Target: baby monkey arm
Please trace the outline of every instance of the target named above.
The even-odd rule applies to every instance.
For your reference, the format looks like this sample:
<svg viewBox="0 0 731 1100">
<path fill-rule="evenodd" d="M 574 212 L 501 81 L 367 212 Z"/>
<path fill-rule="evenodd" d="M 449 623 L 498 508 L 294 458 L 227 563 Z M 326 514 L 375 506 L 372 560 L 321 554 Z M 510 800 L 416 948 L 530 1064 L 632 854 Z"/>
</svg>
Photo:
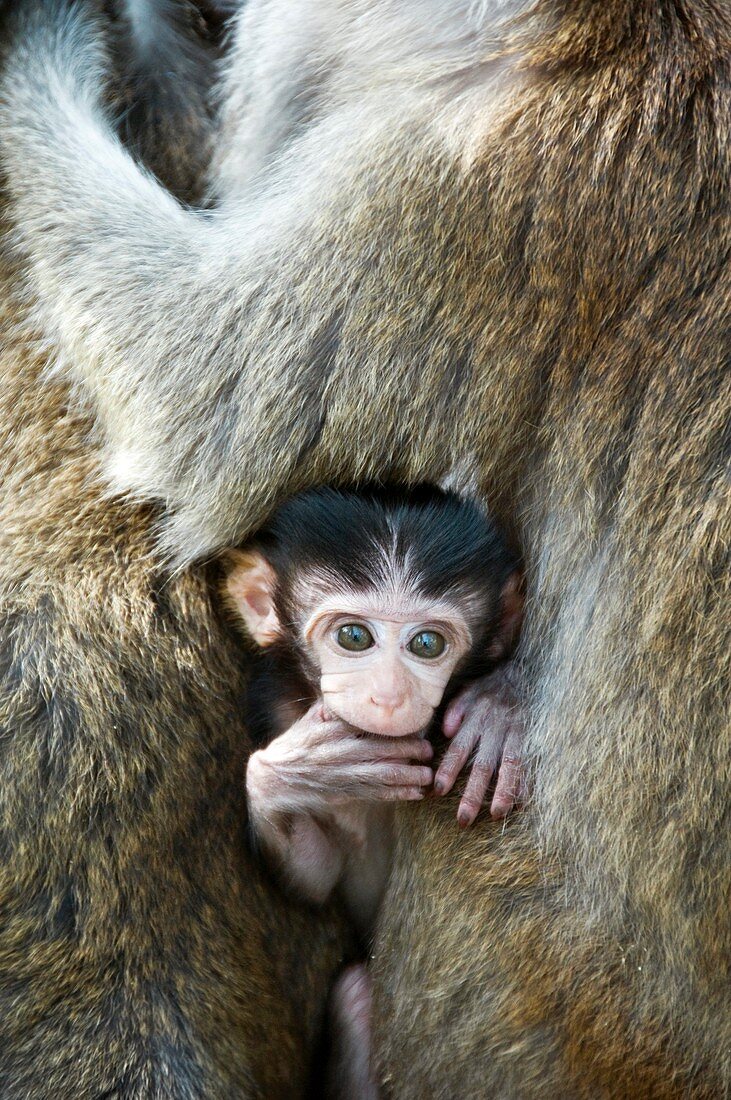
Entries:
<svg viewBox="0 0 731 1100">
<path fill-rule="evenodd" d="M 422 799 L 434 776 L 427 763 L 434 754 L 430 744 L 417 736 L 401 738 L 380 737 L 359 733 L 328 714 L 320 701 L 286 731 L 251 756 L 247 770 L 246 785 L 250 819 L 256 838 L 285 881 L 314 903 L 324 903 L 342 876 L 351 830 L 350 810 L 354 804 Z"/>
</svg>

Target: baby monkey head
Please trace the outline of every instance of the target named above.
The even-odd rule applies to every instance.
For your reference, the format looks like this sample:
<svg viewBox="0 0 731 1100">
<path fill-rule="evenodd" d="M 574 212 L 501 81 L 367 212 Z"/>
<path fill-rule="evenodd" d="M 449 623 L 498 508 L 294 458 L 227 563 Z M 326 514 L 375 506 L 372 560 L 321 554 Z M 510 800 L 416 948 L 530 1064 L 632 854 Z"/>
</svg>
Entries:
<svg viewBox="0 0 731 1100">
<path fill-rule="evenodd" d="M 426 729 L 449 687 L 480 673 L 508 652 L 519 629 L 522 607 L 520 574 L 500 532 L 477 503 L 428 485 L 409 489 L 370 487 L 353 492 L 322 488 L 298 494 L 281 506 L 264 529 L 242 550 L 231 552 L 226 585 L 228 597 L 258 646 L 282 646 L 294 655 L 315 694 L 320 692 L 328 710 L 357 729 L 386 736 L 407 736 Z"/>
</svg>

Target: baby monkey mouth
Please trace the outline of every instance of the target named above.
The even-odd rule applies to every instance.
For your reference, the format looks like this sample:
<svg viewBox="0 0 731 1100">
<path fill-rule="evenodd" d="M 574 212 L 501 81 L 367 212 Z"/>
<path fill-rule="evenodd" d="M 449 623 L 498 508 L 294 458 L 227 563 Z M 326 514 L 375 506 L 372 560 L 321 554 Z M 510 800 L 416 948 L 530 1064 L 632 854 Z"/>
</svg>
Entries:
<svg viewBox="0 0 731 1100">
<path fill-rule="evenodd" d="M 388 742 L 398 738 L 407 737 L 418 737 L 423 739 L 426 735 L 430 723 L 421 722 L 398 728 L 398 723 L 384 721 L 377 729 L 369 728 L 371 724 L 366 722 L 356 725 L 350 720 L 326 702 L 322 702 L 322 715 L 324 720 L 329 721 L 336 720 L 341 722 L 357 736 L 379 739 Z M 383 728 L 389 726 L 393 729 Z"/>
<path fill-rule="evenodd" d="M 360 735 L 382 740 L 386 742 L 407 737 L 424 737 L 427 729 L 422 722 L 415 725 L 411 724 L 401 726 L 396 723 L 384 722 L 376 728 L 370 728 L 372 723 L 364 723 L 358 726 L 354 726 L 337 714 L 336 717 L 345 722 Z"/>
</svg>

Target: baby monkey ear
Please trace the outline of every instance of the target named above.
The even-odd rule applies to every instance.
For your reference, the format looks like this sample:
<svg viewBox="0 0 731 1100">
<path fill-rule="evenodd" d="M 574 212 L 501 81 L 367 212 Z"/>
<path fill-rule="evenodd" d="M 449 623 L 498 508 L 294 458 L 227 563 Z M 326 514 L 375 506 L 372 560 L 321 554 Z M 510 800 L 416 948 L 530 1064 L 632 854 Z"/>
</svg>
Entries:
<svg viewBox="0 0 731 1100">
<path fill-rule="evenodd" d="M 508 578 L 500 592 L 498 625 L 489 648 L 489 655 L 492 660 L 500 660 L 509 655 L 517 642 L 522 624 L 524 603 L 524 576 L 520 570 L 515 570 Z"/>
<path fill-rule="evenodd" d="M 224 591 L 228 602 L 243 620 L 249 633 L 259 646 L 266 647 L 282 637 L 281 625 L 275 608 L 274 599 L 276 576 L 273 568 L 261 554 L 255 551 L 232 550 L 227 553 L 224 559 L 228 569 L 224 585 Z"/>
</svg>

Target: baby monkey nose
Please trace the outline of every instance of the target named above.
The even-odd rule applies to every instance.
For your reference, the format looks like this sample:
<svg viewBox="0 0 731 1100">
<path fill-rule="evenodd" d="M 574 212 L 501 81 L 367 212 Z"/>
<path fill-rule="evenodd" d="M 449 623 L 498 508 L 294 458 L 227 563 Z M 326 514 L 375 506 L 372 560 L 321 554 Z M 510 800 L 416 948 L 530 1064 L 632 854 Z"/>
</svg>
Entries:
<svg viewBox="0 0 731 1100">
<path fill-rule="evenodd" d="M 405 695 L 403 691 L 376 690 L 371 693 L 371 703 L 390 716 L 400 707 L 402 706 L 405 700 Z"/>
</svg>

